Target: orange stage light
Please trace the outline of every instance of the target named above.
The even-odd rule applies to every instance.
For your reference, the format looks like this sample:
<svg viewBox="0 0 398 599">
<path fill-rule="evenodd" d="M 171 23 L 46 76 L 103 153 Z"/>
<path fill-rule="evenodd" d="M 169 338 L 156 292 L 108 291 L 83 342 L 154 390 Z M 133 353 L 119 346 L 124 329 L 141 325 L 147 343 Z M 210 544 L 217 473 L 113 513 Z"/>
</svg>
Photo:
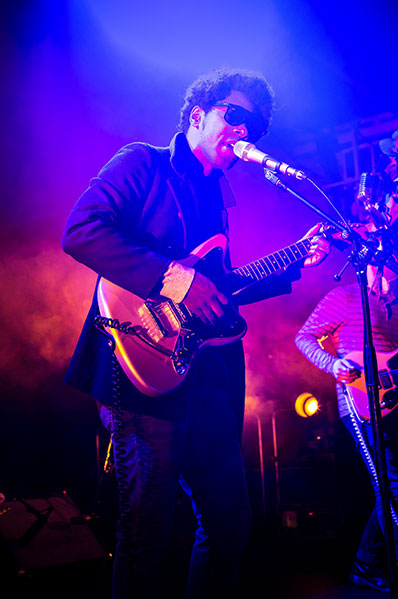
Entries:
<svg viewBox="0 0 398 599">
<path fill-rule="evenodd" d="M 319 409 L 319 405 L 318 401 L 312 394 L 307 392 L 308 393 L 303 393 L 298 396 L 295 402 L 295 410 L 298 415 L 304 418 L 310 417 L 316 413 Z"/>
</svg>

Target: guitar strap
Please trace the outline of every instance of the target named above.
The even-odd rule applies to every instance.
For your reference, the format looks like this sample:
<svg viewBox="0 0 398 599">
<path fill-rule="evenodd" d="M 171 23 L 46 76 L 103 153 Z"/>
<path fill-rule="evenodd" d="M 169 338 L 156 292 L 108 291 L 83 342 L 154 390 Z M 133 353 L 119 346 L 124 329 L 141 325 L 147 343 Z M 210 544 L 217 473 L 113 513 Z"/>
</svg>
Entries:
<svg viewBox="0 0 398 599">
<path fill-rule="evenodd" d="M 371 453 L 369 449 L 368 442 L 365 438 L 367 429 L 363 430 L 363 424 L 359 419 L 356 414 L 350 399 L 346 393 L 347 406 L 349 411 L 349 416 L 364 460 L 367 466 L 369 472 L 376 486 L 380 490 L 377 473 Z M 398 517 L 391 503 L 390 504 L 392 517 L 396 526 L 398 527 Z"/>
<path fill-rule="evenodd" d="M 119 510 L 121 518 L 129 513 L 130 505 L 128 491 L 128 468 L 126 462 L 126 455 L 128 442 L 122 432 L 123 411 L 121 406 L 120 391 L 120 380 L 121 368 L 112 347 L 112 383 L 113 405 L 111 409 L 111 435 L 108 450 L 108 458 L 113 445 L 114 461 L 117 466 L 117 479 L 119 503 Z"/>
<path fill-rule="evenodd" d="M 172 359 L 182 360 L 175 353 L 154 343 L 137 332 L 130 322 L 120 323 L 118 319 L 114 318 L 114 319 L 97 315 L 94 319 L 94 326 L 109 339 L 112 340 L 113 353 L 115 350 L 115 342 L 113 338 L 104 328 L 105 327 L 113 328 L 120 332 L 136 336 L 144 343 L 156 351 Z M 175 310 L 179 306 L 170 301 L 169 302 L 170 305 L 175 305 Z"/>
</svg>

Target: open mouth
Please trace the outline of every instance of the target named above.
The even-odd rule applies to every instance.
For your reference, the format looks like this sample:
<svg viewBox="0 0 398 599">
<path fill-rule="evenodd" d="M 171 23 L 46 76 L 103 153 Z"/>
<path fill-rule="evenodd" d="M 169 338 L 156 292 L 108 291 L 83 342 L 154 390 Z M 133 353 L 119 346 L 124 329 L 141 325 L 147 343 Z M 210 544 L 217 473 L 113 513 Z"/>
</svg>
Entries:
<svg viewBox="0 0 398 599">
<path fill-rule="evenodd" d="M 229 140 L 224 143 L 224 144 L 229 150 L 233 152 L 234 146 L 237 142 L 237 140 Z"/>
</svg>

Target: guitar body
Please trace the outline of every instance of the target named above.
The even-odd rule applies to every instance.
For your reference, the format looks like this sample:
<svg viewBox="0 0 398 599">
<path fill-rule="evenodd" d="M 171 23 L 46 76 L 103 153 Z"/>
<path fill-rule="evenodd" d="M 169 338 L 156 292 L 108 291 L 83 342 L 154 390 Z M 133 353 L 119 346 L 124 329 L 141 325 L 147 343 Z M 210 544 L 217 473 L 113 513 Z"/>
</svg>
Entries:
<svg viewBox="0 0 398 599">
<path fill-rule="evenodd" d="M 383 417 L 387 415 L 398 406 L 398 353 L 396 349 L 393 352 L 377 353 L 377 359 L 379 383 L 379 394 L 381 413 Z M 346 391 L 356 413 L 361 420 L 370 420 L 368 396 L 364 373 L 363 372 L 363 351 L 355 351 L 350 353 L 344 357 L 355 363 L 362 372 L 361 376 L 351 384 L 346 386 Z"/>
<path fill-rule="evenodd" d="M 100 323 L 114 340 L 116 357 L 122 369 L 132 383 L 145 395 L 154 397 L 171 392 L 181 386 L 188 374 L 194 358 L 201 349 L 208 346 L 217 346 L 229 344 L 242 338 L 248 327 L 233 305 L 229 305 L 224 314 L 214 325 L 207 325 L 198 318 L 190 314 L 183 304 L 177 304 L 171 301 L 159 302 L 152 300 L 145 300 L 105 279 L 101 279 L 98 288 L 97 296 L 101 318 Z M 194 268 L 214 280 L 225 275 L 224 261 L 227 244 L 226 236 L 220 234 L 211 238 L 199 246 L 181 263 Z"/>
<path fill-rule="evenodd" d="M 143 394 L 154 397 L 168 393 L 178 388 L 185 380 L 193 360 L 199 351 L 205 347 L 230 344 L 242 338 L 248 328 L 231 301 L 224 308 L 224 315 L 211 324 L 206 324 L 189 312 L 183 303 L 178 304 L 170 300 L 166 301 L 144 300 L 104 279 L 100 279 L 97 295 L 100 315 L 94 319 L 96 325 L 112 337 L 118 362 L 129 379 Z M 281 271 L 309 255 L 312 242 L 310 238 L 304 238 L 289 246 L 230 272 L 225 270 L 226 236 L 219 234 L 209 239 L 194 250 L 181 264 L 194 268 L 209 278 L 228 296 L 232 297 L 247 287 Z"/>
</svg>

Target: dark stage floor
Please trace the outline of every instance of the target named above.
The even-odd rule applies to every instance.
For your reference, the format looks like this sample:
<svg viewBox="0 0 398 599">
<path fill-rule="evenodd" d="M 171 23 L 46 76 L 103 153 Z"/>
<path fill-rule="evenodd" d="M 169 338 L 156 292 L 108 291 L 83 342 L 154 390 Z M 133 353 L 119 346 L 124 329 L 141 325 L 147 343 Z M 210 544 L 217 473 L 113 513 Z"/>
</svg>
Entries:
<svg viewBox="0 0 398 599">
<path fill-rule="evenodd" d="M 110 580 L 110 568 L 100 564 L 87 564 L 68 568 L 61 572 L 44 572 L 28 581 L 10 582 L 6 586 L 2 585 L 3 589 L 2 596 L 6 599 L 26 599 L 33 596 L 42 599 L 111 599 Z M 368 589 L 361 588 L 349 583 L 339 584 L 326 576 L 313 574 L 305 577 L 288 577 L 281 580 L 277 586 L 268 584 L 266 578 L 261 586 L 254 590 L 244 589 L 238 593 L 237 599 L 334 599 L 380 599 L 384 597 L 389 598 L 391 594 L 384 592 L 379 592 Z M 178 599 L 182 599 L 183 595 L 176 592 L 172 587 L 168 587 L 164 595 Z"/>
<path fill-rule="evenodd" d="M 4 442 L 1 482 L 0 490 L 8 499 L 0 505 L 0 535 L 4 541 L 0 549 L 0 595 L 2 599 L 24 599 L 36 596 L 43 599 L 111 599 L 111 558 L 107 555 L 113 552 L 115 509 L 113 477 L 103 477 L 99 486 L 98 463 L 102 465 L 108 439 L 100 437 L 100 460 L 96 453 L 97 420 L 95 408 L 67 392 L 59 390 L 55 409 L 53 383 L 46 394 L 42 389 L 34 406 L 29 398 L 21 407 L 22 399 L 5 403 L 5 416 L 0 423 L 0 437 Z M 341 451 L 336 456 L 337 477 L 329 461 L 311 454 L 311 470 L 314 480 L 309 477 L 308 464 L 293 464 L 281 472 L 282 497 L 291 502 L 300 490 L 298 510 L 303 516 L 296 527 L 283 526 L 275 515 L 274 475 L 270 453 L 265 446 L 265 482 L 269 495 L 262 496 L 256 447 L 245 453 L 249 488 L 255 517 L 252 536 L 243 560 L 237 595 L 238 599 L 375 599 L 390 595 L 359 588 L 347 582 L 359 539 L 373 503 L 366 474 L 360 467 L 351 449 L 345 450 L 343 435 L 336 445 Z M 165 596 L 182 599 L 193 529 L 191 508 L 187 497 L 181 492 L 177 505 L 174 541 L 166 567 Z M 48 519 L 36 524 L 36 516 L 22 502 L 27 501 L 39 510 L 46 510 L 52 496 L 59 499 Z M 13 498 L 19 503 L 19 510 L 3 512 Z M 25 574 L 14 574 L 14 567 L 27 570 Z M 303 517 L 311 512 L 311 520 Z M 87 514 L 95 516 L 90 521 Z"/>
<path fill-rule="evenodd" d="M 276 534 L 269 526 L 257 530 L 250 542 L 243 561 L 237 598 L 292 599 L 377 599 L 390 594 L 361 588 L 348 582 L 349 563 L 343 540 L 319 538 L 287 538 Z M 98 520 L 88 523 L 77 523 L 70 534 L 59 529 L 53 538 L 48 537 L 45 543 L 37 544 L 37 540 L 47 532 L 43 529 L 32 542 L 32 549 L 39 562 L 51 562 L 62 556 L 72 562 L 36 568 L 23 574 L 14 573 L 11 557 L 11 547 L 15 558 L 15 548 L 6 543 L 2 548 L 2 589 L 1 596 L 5 599 L 23 599 L 34 596 L 46 599 L 111 599 L 111 579 L 112 559 L 106 554 L 114 547 L 109 522 Z M 186 570 L 190 539 L 176 535 L 166 568 L 165 595 L 178 599 L 183 599 L 184 574 Z M 73 550 L 81 553 L 82 546 L 87 553 L 104 550 L 103 555 L 93 559 L 83 559 L 73 562 Z M 32 556 L 17 551 L 19 567 L 30 560 Z M 72 553 L 67 550 L 68 545 Z"/>
<path fill-rule="evenodd" d="M 60 568 L 49 569 L 34 573 L 29 577 L 14 579 L 2 579 L 2 598 L 7 599 L 25 599 L 32 596 L 46 599 L 111 599 L 111 565 L 109 560 L 96 562 L 84 562 Z M 383 597 L 390 597 L 389 593 L 375 591 L 359 587 L 347 582 L 343 583 L 338 576 L 334 576 L 329 572 L 315 572 L 304 574 L 289 572 L 280 569 L 271 573 L 264 571 L 263 577 L 255 585 L 249 580 L 244 583 L 238 593 L 237 598 L 292 599 L 379 599 Z M 179 585 L 170 585 L 165 588 L 165 596 L 169 596 L 175 599 L 184 599 Z"/>
</svg>

